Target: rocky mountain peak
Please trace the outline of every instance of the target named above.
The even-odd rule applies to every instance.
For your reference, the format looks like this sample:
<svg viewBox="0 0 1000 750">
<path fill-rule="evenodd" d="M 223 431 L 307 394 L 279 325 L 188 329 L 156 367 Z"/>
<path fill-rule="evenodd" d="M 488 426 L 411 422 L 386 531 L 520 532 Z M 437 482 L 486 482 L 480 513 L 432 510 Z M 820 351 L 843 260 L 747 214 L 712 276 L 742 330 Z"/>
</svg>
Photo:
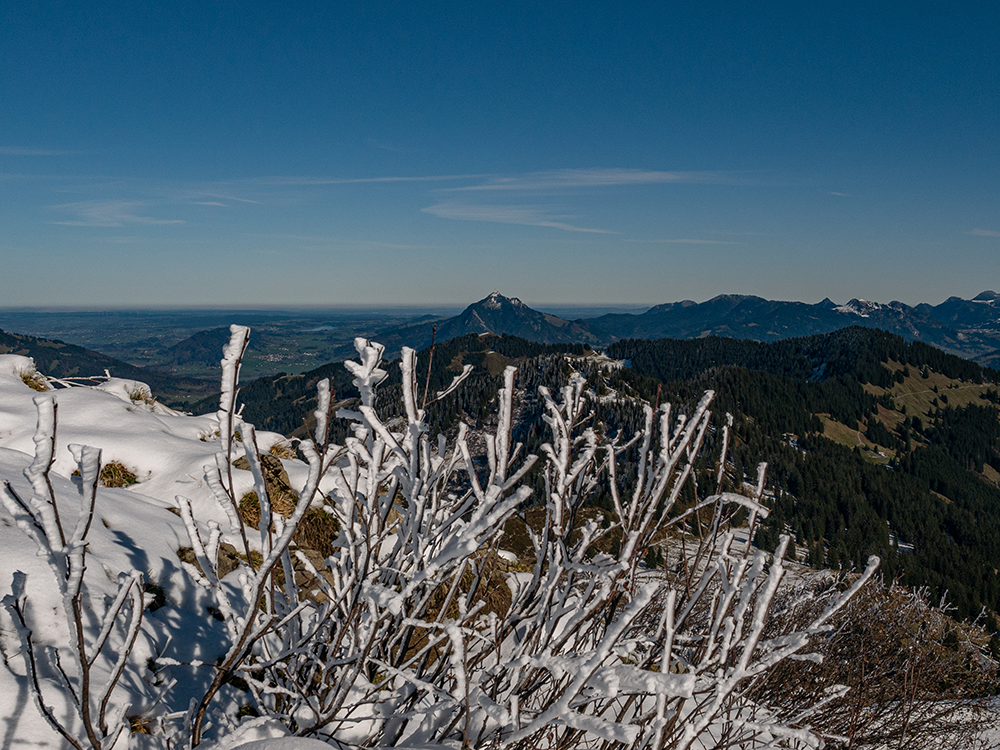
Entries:
<svg viewBox="0 0 1000 750">
<path fill-rule="evenodd" d="M 526 308 L 527 306 L 517 298 L 507 298 L 495 289 L 490 295 L 474 305 L 474 307 L 483 307 L 489 309 L 497 310 L 507 306 L 511 306 L 517 308 Z"/>
</svg>

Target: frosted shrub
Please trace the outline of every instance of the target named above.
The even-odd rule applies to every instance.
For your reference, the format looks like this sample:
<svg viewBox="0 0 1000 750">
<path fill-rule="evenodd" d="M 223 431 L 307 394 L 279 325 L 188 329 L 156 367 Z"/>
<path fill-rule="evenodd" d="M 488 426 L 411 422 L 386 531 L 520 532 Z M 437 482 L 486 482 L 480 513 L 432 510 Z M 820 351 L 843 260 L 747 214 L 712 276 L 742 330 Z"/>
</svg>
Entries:
<svg viewBox="0 0 1000 750">
<path fill-rule="evenodd" d="M 66 665 L 55 647 L 36 645 L 26 617 L 27 602 L 25 573 L 15 573 L 11 593 L 3 599 L 21 645 L 21 654 L 35 703 L 45 720 L 73 747 L 111 748 L 127 725 L 124 708 L 112 709 L 111 698 L 121 679 L 141 625 L 144 600 L 142 574 L 136 571 L 120 575 L 117 594 L 112 601 L 101 603 L 88 596 L 83 582 L 87 563 L 87 538 L 94 516 L 101 452 L 88 446 L 70 445 L 81 477 L 79 510 L 75 519 L 62 518 L 49 477 L 55 450 L 56 405 L 50 397 L 37 395 L 38 425 L 35 437 L 35 458 L 24 474 L 31 484 L 32 496 L 23 500 L 6 481 L 0 499 L 18 527 L 34 541 L 40 555 L 47 562 L 61 596 L 72 661 Z M 57 690 L 75 711 L 79 729 L 56 716 L 50 695 Z"/>
<path fill-rule="evenodd" d="M 228 517 L 228 529 L 196 519 L 190 502 L 177 498 L 198 565 L 188 569 L 211 591 L 230 643 L 200 700 L 174 708 L 164 730 L 189 747 L 235 723 L 217 698 L 224 683 L 244 684 L 257 714 L 280 720 L 289 731 L 344 747 L 415 746 L 557 748 L 821 747 L 823 739 L 809 728 L 809 714 L 841 691 L 778 716 L 747 696 L 757 681 L 788 659 L 806 658 L 812 639 L 827 632 L 830 619 L 870 577 L 877 561 L 845 592 L 831 597 L 796 629 L 768 637 L 766 627 L 782 575 L 785 538 L 773 557 L 737 544 L 721 520 L 734 507 L 747 509 L 751 525 L 768 512 L 762 505 L 763 467 L 754 497 L 718 492 L 677 510 L 682 490 L 693 478 L 710 423 L 711 392 L 687 415 L 645 406 L 645 427 L 627 441 L 602 439 L 595 428 L 581 375 L 555 393 L 540 388 L 550 437 L 540 450 L 544 495 L 533 498 L 524 478 L 540 459 L 512 442 L 516 392 L 514 367 L 504 371 L 495 432 L 476 437 L 482 451 L 473 453 L 468 427 L 460 425 L 453 440 L 429 435 L 417 386 L 416 353 L 402 350 L 403 418 L 386 425 L 375 410 L 375 390 L 385 378 L 381 345 L 357 339 L 358 361 L 346 362 L 361 397 L 356 410 L 333 411 L 329 382 L 320 382 L 315 434 L 299 445 L 310 471 L 290 517 L 273 511 L 253 432 L 236 411 L 237 379 L 248 331 L 236 325 L 225 353 L 219 414 L 220 453 L 204 477 Z M 293 537 L 309 507 L 322 503 L 341 529 L 321 566 L 293 547 Z M 542 524 L 526 524 L 535 563 L 518 571 L 499 547 L 506 526 L 531 501 L 545 509 Z M 640 564 L 651 547 L 691 529 L 704 533 L 678 574 L 653 573 Z M 257 528 L 249 528 L 241 516 L 232 477 L 237 453 L 249 461 L 260 509 Z M 221 576 L 219 550 L 226 539 L 243 553 L 235 571 Z M 582 508 L 599 488 L 609 493 L 611 508 L 603 519 Z M 353 430 L 342 446 L 331 443 L 329 425 L 334 417 L 350 420 Z M 717 479 L 722 484 L 728 425 L 723 425 Z M 438 398 L 446 398 L 469 373 L 469 366 Z M 124 604 L 107 616 L 128 619 Z M 311 579 L 317 591 L 303 591 L 301 579 Z M 136 585 L 124 582 L 123 602 Z"/>
<path fill-rule="evenodd" d="M 405 348 L 401 360 L 405 422 L 391 430 L 375 413 L 375 390 L 388 374 L 382 368 L 382 346 L 358 339 L 359 362 L 346 362 L 361 397 L 357 410 L 336 413 L 353 423 L 352 434 L 341 447 L 328 441 L 331 412 L 329 384 L 320 383 L 315 438 L 300 445 L 310 465 L 310 478 L 290 519 L 272 514 L 259 468 L 253 468 L 262 514 L 256 535 L 264 562 L 241 572 L 244 608 L 240 610 L 211 571 L 221 532 L 213 528 L 205 545 L 190 511 L 185 510 L 194 546 L 231 631 L 233 645 L 219 672 L 240 672 L 262 714 L 278 717 L 297 734 L 368 746 L 436 743 L 517 747 L 573 747 L 595 742 L 651 748 L 775 741 L 818 747 L 821 739 L 808 730 L 809 705 L 783 725 L 743 697 L 756 678 L 786 659 L 800 654 L 875 567 L 796 632 L 764 640 L 764 626 L 783 571 L 784 541 L 773 561 L 761 552 L 734 551 L 734 537 L 715 526 L 702 548 L 693 554 L 688 588 L 679 588 L 643 571 L 639 562 L 656 540 L 707 513 L 735 504 L 749 509 L 752 521 L 767 512 L 756 499 L 723 492 L 701 500 L 682 514 L 673 511 L 685 482 L 689 482 L 709 425 L 710 392 L 689 417 L 647 407 L 645 428 L 627 443 L 601 441 L 593 428 L 581 376 L 556 394 L 541 390 L 551 440 L 542 446 L 545 520 L 538 531 L 528 526 L 536 562 L 530 571 L 508 573 L 509 606 L 488 606 L 490 590 L 498 585 L 499 542 L 506 524 L 530 498 L 521 481 L 537 459 L 511 443 L 515 396 L 514 367 L 504 372 L 495 433 L 484 436 L 485 462 L 476 462 L 463 424 L 453 442 L 429 437 L 418 397 L 415 352 Z M 321 571 L 288 544 L 307 505 L 320 500 L 317 489 L 321 476 L 331 476 L 337 486 L 328 503 L 342 530 Z M 240 429 L 252 468 L 257 464 L 253 430 L 233 416 L 234 373 L 246 334 L 237 331 L 228 351 L 220 421 L 223 432 Z M 224 441 L 225 453 L 210 474 L 233 521 L 232 535 L 247 537 L 225 479 L 233 443 Z M 611 517 L 580 522 L 580 509 L 601 481 L 612 493 Z M 293 554 L 312 574 L 322 593 L 318 603 L 303 599 L 293 578 Z M 628 449 L 639 457 L 632 483 L 620 480 L 618 462 Z M 200 721 L 211 703 L 208 695 L 194 718 L 193 741 L 200 740 Z M 596 552 L 603 538 L 617 536 L 616 554 Z"/>
<path fill-rule="evenodd" d="M 942 606 L 932 606 L 926 589 L 908 589 L 876 579 L 858 594 L 833 618 L 834 629 L 819 646 L 822 662 L 785 662 L 754 687 L 752 698 L 774 710 L 792 711 L 800 705 L 817 701 L 826 686 L 836 682 L 850 686 L 850 692 L 826 703 L 813 714 L 813 723 L 832 735 L 842 737 L 835 747 L 897 748 L 903 750 L 932 747 L 951 748 L 992 748 L 980 734 L 992 719 L 988 704 L 976 699 L 996 692 L 998 668 L 996 662 L 986 656 L 991 633 L 976 623 L 959 623 L 949 617 Z M 814 613 L 842 582 L 832 576 L 813 582 L 804 590 L 786 590 L 780 612 L 767 627 L 772 634 L 793 629 Z"/>
</svg>

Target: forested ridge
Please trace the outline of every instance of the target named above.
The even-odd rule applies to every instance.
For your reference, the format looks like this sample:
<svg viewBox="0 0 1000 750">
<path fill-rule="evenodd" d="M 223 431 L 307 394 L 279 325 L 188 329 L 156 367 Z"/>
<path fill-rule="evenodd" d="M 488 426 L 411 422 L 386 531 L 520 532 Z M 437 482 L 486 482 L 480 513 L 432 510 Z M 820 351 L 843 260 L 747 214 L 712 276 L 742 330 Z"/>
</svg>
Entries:
<svg viewBox="0 0 1000 750">
<path fill-rule="evenodd" d="M 625 360 L 624 368 L 581 345 L 544 345 L 509 336 L 471 335 L 440 343 L 418 354 L 418 389 L 428 391 L 428 421 L 433 431 L 453 432 L 461 419 L 475 430 L 489 427 L 504 366 L 518 367 L 516 383 L 524 397 L 515 419 L 514 438 L 535 452 L 546 436 L 537 386 L 560 387 L 574 369 L 583 373 L 594 392 L 594 422 L 606 435 L 628 437 L 642 426 L 642 402 L 670 401 L 686 409 L 707 389 L 716 390 L 715 413 L 735 415 L 729 470 L 735 484 L 754 481 L 758 462 L 768 462 L 768 488 L 773 494 L 774 512 L 758 532 L 755 543 L 772 550 L 780 533 L 792 532 L 800 558 L 811 565 L 846 569 L 861 566 L 871 553 L 881 556 L 884 575 L 914 585 L 930 585 L 936 598 L 945 593 L 961 617 L 975 617 L 984 606 L 993 613 L 1000 610 L 1000 488 L 986 480 L 983 471 L 1000 470 L 1000 421 L 997 417 L 997 372 L 918 342 L 871 329 L 851 328 L 829 334 L 769 343 L 718 338 L 618 342 L 606 352 L 614 360 Z M 333 363 L 300 375 L 258 379 L 240 387 L 246 418 L 263 429 L 301 435 L 314 408 L 317 379 L 332 377 L 336 400 L 350 408 L 358 396 L 342 363 Z M 390 419 L 399 401 L 400 369 L 392 363 L 377 397 Z M 434 398 L 469 363 L 474 371 L 456 392 L 435 403 Z M 921 388 L 931 401 L 904 400 L 896 391 L 903 384 Z M 830 426 L 842 426 L 850 445 L 830 439 Z M 331 427 L 338 442 L 346 436 L 346 423 L 336 419 Z M 606 488 L 598 488 L 593 502 L 603 505 Z M 201 410 L 216 408 L 206 400 Z"/>
<path fill-rule="evenodd" d="M 436 344 L 432 358 L 429 348 L 419 353 L 421 395 L 427 385 L 431 396 L 448 386 L 466 363 L 474 367 L 473 376 L 446 401 L 431 405 L 429 415 L 432 428 L 442 430 L 454 425 L 458 417 L 479 421 L 488 411 L 505 365 L 546 356 L 584 353 L 585 347 L 579 344 L 539 344 L 515 337 L 471 334 Z M 331 378 L 335 400 L 350 405 L 359 395 L 352 382 L 353 378 L 340 361 L 297 375 L 282 374 L 257 379 L 240 386 L 240 399 L 245 405 L 244 416 L 258 427 L 288 435 L 302 434 L 316 406 L 316 383 L 323 378 Z M 400 378 L 398 361 L 384 365 L 387 376 L 379 389 L 379 401 L 391 412 L 398 409 Z M 192 406 L 193 413 L 213 412 L 218 406 L 218 396 L 214 395 Z M 432 359 L 430 381 L 426 381 L 426 363 Z M 347 428 L 336 421 L 331 428 L 336 432 Z"/>
<path fill-rule="evenodd" d="M 716 410 L 734 413 L 736 438 L 730 455 L 734 477 L 752 482 L 758 461 L 768 461 L 768 488 L 774 492 L 774 511 L 756 535 L 758 545 L 772 549 L 782 531 L 791 531 L 806 560 L 816 566 L 856 568 L 872 553 L 881 556 L 883 574 L 909 584 L 930 586 L 936 598 L 944 594 L 962 617 L 976 617 L 984 607 L 995 614 L 1000 608 L 1000 487 L 986 479 L 984 472 L 1000 469 L 1000 421 L 997 410 L 997 372 L 924 345 L 881 332 L 855 328 L 824 335 L 764 344 L 726 339 L 626 341 L 611 346 L 609 355 L 630 360 L 631 371 L 650 380 L 637 380 L 648 399 L 653 382 L 682 402 L 688 402 L 708 387 L 717 390 Z M 929 410 L 920 413 L 891 389 L 900 384 L 940 376 L 950 379 L 953 397 L 961 387 L 977 395 L 970 404 L 948 405 L 948 390 L 933 385 Z M 822 416 L 857 431 L 859 444 L 852 448 L 826 438 Z M 615 377 L 628 380 L 628 370 Z"/>
<path fill-rule="evenodd" d="M 608 347 L 608 355 L 616 359 L 631 360 L 631 368 L 637 372 L 666 382 L 695 378 L 710 368 L 730 365 L 797 379 L 821 380 L 840 375 L 850 375 L 860 380 L 878 385 L 888 385 L 893 376 L 880 365 L 890 359 L 918 366 L 926 366 L 951 378 L 981 382 L 984 378 L 996 383 L 1000 376 L 997 371 L 948 353 L 919 341 L 908 342 L 899 336 L 878 330 L 853 326 L 830 333 L 770 342 L 716 337 L 697 339 L 622 340 Z"/>
</svg>

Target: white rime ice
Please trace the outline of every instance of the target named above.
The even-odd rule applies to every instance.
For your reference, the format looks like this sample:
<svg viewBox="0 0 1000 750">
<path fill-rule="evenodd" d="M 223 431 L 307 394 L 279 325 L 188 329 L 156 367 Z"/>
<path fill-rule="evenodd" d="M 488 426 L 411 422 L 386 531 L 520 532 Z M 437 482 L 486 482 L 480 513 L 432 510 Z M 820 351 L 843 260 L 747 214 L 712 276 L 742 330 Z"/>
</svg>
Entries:
<svg viewBox="0 0 1000 750">
<path fill-rule="evenodd" d="M 679 513 L 675 508 L 703 453 L 714 393 L 706 393 L 691 414 L 645 405 L 643 427 L 628 439 L 607 440 L 595 428 L 584 379 L 575 373 L 561 389 L 539 389 L 548 437 L 536 457 L 515 441 L 516 368 L 504 370 L 494 429 L 476 435 L 463 423 L 452 437 L 431 436 L 419 396 L 416 352 L 402 350 L 402 419 L 383 421 L 376 406 L 376 389 L 387 378 L 381 345 L 357 338 L 357 361 L 345 362 L 360 396 L 356 409 L 334 410 L 330 382 L 319 383 L 314 435 L 298 444 L 306 463 L 299 499 L 288 518 L 274 511 L 260 459 L 257 432 L 237 411 L 238 375 L 249 329 L 233 325 L 222 363 L 218 453 L 199 479 L 221 509 L 212 519 L 199 517 L 198 504 L 179 494 L 175 500 L 197 565 L 187 565 L 224 623 L 226 646 L 217 663 L 193 665 L 206 671 L 199 693 L 188 705 L 164 706 L 150 747 L 196 747 L 234 732 L 233 687 L 260 718 L 238 730 L 267 725 L 338 747 L 438 747 L 569 748 L 596 741 L 629 748 L 821 747 L 824 739 L 808 728 L 809 705 L 793 716 L 775 715 L 746 697 L 753 682 L 787 658 L 809 658 L 810 641 L 827 630 L 831 616 L 872 576 L 877 560 L 816 618 L 797 631 L 769 638 L 765 627 L 782 577 L 786 537 L 774 556 L 735 544 L 718 519 L 733 505 L 748 509 L 752 524 L 764 515 L 764 465 L 752 498 L 721 490 L 730 422 L 723 427 L 716 490 Z M 84 620 L 87 537 L 92 524 L 101 453 L 78 445 L 72 449 L 81 473 L 81 509 L 70 525 L 59 514 L 49 477 L 55 443 L 56 405 L 49 394 L 39 397 L 33 461 L 26 472 L 33 494 L 26 501 L 5 484 L 4 507 L 46 559 L 61 592 L 71 640 L 65 649 L 35 648 L 26 613 L 23 573 L 3 601 L 15 622 L 36 705 L 72 747 L 110 748 L 122 731 L 127 702 L 109 699 L 137 666 L 130 654 L 143 622 L 142 574 L 126 572 L 95 623 Z M 681 573 L 671 577 L 646 571 L 640 560 L 669 533 L 711 528 L 697 548 L 686 550 Z M 294 547 L 292 540 L 312 505 L 333 515 L 340 532 L 321 563 Z M 234 453 L 246 457 L 260 509 L 259 523 L 250 528 L 241 517 Z M 506 528 L 522 528 L 532 547 L 531 562 L 514 565 L 500 544 Z M 50 691 L 63 691 L 78 716 L 71 730 L 47 708 Z M 612 509 L 597 517 L 582 507 L 599 487 L 609 492 Z M 223 542 L 236 546 L 236 569 L 226 574 L 220 567 Z M 334 417 L 352 423 L 342 446 L 330 439 Z M 525 477 L 539 470 L 542 492 L 534 498 Z M 448 397 L 471 372 L 467 367 L 435 400 Z M 168 670 L 186 665 L 163 658 L 158 662 Z M 57 659 L 59 651 L 74 655 L 70 667 Z"/>
</svg>

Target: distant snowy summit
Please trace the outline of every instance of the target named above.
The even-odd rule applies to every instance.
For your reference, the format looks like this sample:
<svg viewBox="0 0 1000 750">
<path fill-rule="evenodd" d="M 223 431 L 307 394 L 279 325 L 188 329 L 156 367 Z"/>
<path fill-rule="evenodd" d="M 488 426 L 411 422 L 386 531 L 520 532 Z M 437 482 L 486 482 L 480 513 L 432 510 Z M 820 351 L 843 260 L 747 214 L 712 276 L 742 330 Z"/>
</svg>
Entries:
<svg viewBox="0 0 1000 750">
<path fill-rule="evenodd" d="M 864 299 L 856 298 L 843 305 L 833 307 L 834 310 L 840 313 L 847 314 L 856 315 L 860 317 L 867 318 L 884 311 L 893 311 L 901 313 L 905 313 L 908 308 L 904 303 L 897 301 L 893 301 L 887 304 L 869 301 Z"/>
<path fill-rule="evenodd" d="M 517 308 L 529 309 L 521 300 L 515 297 L 510 298 L 503 296 L 499 291 L 495 290 L 487 297 L 476 304 L 488 309 L 501 309 L 506 305 Z"/>
<path fill-rule="evenodd" d="M 510 335 L 545 343 L 573 343 L 593 341 L 593 337 L 584 326 L 532 309 L 515 297 L 507 297 L 495 290 L 489 296 L 468 306 L 462 313 L 439 324 L 437 334 L 440 341 L 470 334 L 481 334 Z"/>
<path fill-rule="evenodd" d="M 853 299 L 847 303 L 833 308 L 837 312 L 845 314 L 849 314 L 867 318 L 873 312 L 881 309 L 881 305 L 862 299 Z"/>
</svg>

